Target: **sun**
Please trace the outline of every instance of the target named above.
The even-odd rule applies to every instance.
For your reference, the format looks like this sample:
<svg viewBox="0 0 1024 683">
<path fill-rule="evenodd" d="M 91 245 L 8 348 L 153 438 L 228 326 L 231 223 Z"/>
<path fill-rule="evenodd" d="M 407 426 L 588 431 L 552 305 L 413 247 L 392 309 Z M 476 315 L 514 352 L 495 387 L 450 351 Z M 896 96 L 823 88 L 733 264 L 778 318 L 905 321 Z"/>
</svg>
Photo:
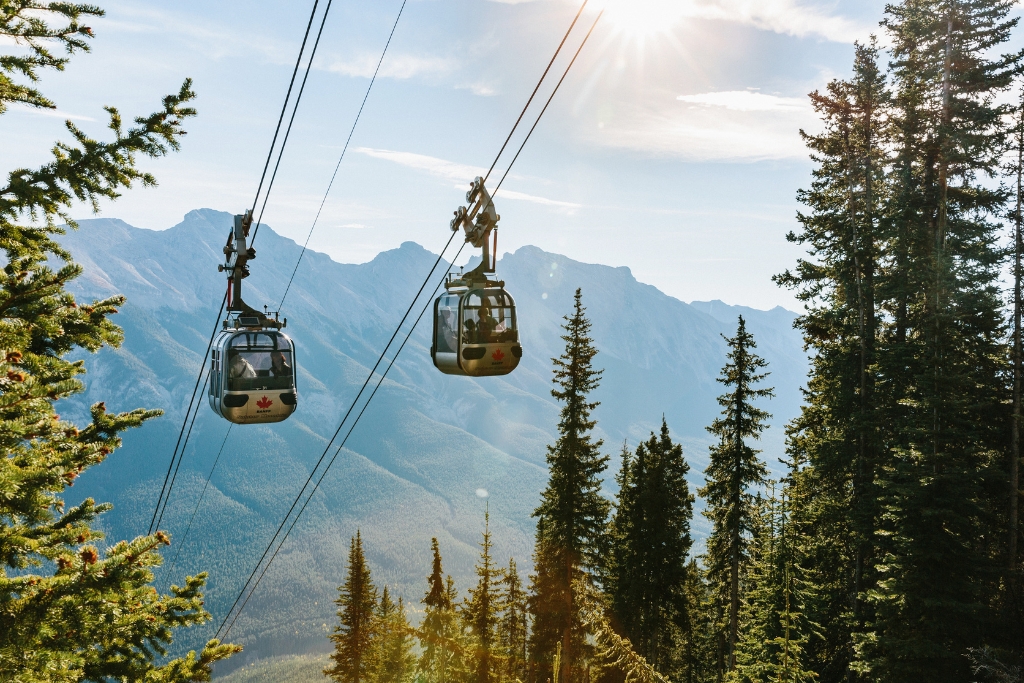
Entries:
<svg viewBox="0 0 1024 683">
<path fill-rule="evenodd" d="M 642 39 L 660 33 L 668 32 L 686 17 L 693 14 L 695 8 L 689 0 L 593 0 L 587 5 L 604 11 L 603 19 L 613 26 L 615 30 L 633 38 Z"/>
</svg>

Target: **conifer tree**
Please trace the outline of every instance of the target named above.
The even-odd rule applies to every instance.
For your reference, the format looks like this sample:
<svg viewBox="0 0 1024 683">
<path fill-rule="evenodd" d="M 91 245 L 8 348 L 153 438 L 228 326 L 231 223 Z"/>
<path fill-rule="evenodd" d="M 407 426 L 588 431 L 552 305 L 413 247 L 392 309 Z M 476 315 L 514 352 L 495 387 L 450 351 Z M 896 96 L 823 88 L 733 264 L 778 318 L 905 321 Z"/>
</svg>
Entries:
<svg viewBox="0 0 1024 683">
<path fill-rule="evenodd" d="M 1007 139 L 1007 108 L 994 98 L 1009 87 L 1022 55 L 998 55 L 1017 20 L 1008 17 L 1014 3 L 1004 0 L 907 0 L 887 8 L 886 28 L 892 43 L 894 147 L 898 151 L 891 195 L 886 308 L 893 322 L 884 334 L 885 352 L 878 354 L 878 374 L 887 378 L 885 428 L 890 456 L 877 472 L 880 487 L 877 579 L 869 595 L 874 615 L 856 634 L 858 671 L 879 682 L 918 678 L 937 682 L 963 680 L 970 674 L 963 652 L 981 644 L 992 620 L 1005 535 L 993 510 L 1005 510 L 1004 456 L 1010 431 L 1009 399 L 1003 379 L 1007 353 L 997 283 L 1002 252 L 996 242 L 997 220 L 1005 214 L 1006 189 L 984 180 L 996 176 Z"/>
<path fill-rule="evenodd" d="M 372 683 L 410 683 L 415 675 L 416 659 L 412 650 L 413 646 L 410 627 L 405 612 L 405 606 L 401 596 L 397 604 L 391 599 L 388 587 L 384 586 L 371 628 L 370 660 L 372 669 L 369 679 Z"/>
<path fill-rule="evenodd" d="M 455 608 L 457 594 L 452 578 L 444 575 L 441 556 L 437 539 L 432 538 L 432 572 L 427 578 L 428 589 L 423 601 L 426 611 L 418 634 L 422 651 L 417 666 L 417 671 L 427 683 L 451 683 L 464 680 L 469 673 L 466 657 L 470 644 L 464 633 L 462 622 Z"/>
<path fill-rule="evenodd" d="M 719 438 L 719 443 L 710 448 L 710 462 L 705 472 L 707 483 L 699 492 L 708 505 L 704 513 L 714 526 L 706 544 L 709 575 L 725 619 L 726 660 L 723 667 L 731 671 L 735 666 L 735 651 L 738 634 L 742 576 L 749 559 L 748 545 L 754 519 L 752 487 L 763 484 L 767 471 L 756 450 L 747 445 L 749 441 L 758 439 L 771 415 L 752 404 L 755 399 L 773 397 L 773 389 L 755 387 L 768 376 L 760 371 L 768 364 L 753 352 L 756 344 L 740 315 L 736 336 L 726 339 L 729 346 L 728 361 L 718 380 L 730 390 L 718 398 L 723 414 L 706 429 Z"/>
<path fill-rule="evenodd" d="M 76 227 L 69 214 L 79 200 L 97 209 L 100 199 L 115 199 L 136 184 L 153 187 L 157 180 L 137 167 L 138 157 L 158 157 L 178 148 L 184 119 L 193 115 L 191 82 L 186 80 L 177 94 L 165 97 L 161 109 L 126 128 L 116 108 L 107 108 L 113 141 L 93 140 L 69 121 L 65 125 L 73 141 L 56 143 L 51 160 L 37 169 L 16 168 L 0 188 L 0 247 L 4 254 L 0 283 L 0 473 L 0 680 L 38 681 L 119 680 L 176 681 L 208 680 L 212 663 L 240 649 L 210 641 L 202 651 L 160 664 L 176 629 L 208 621 L 201 593 L 206 574 L 190 577 L 163 596 L 151 586 L 159 546 L 170 542 L 164 533 L 96 547 L 104 535 L 93 526 L 109 506 L 90 499 L 68 509 L 61 495 L 83 471 L 104 461 L 121 444 L 120 433 L 160 414 L 144 409 L 109 415 L 103 402 L 92 405 L 86 426 L 60 419 L 53 404 L 81 392 L 85 361 L 68 357 L 120 345 L 123 333 L 109 318 L 125 300 L 120 296 L 80 304 L 65 287 L 83 271 L 58 241 L 66 226 Z M 12 101 L 43 109 L 57 107 L 36 86 L 42 69 L 62 70 L 76 51 L 88 51 L 93 32 L 86 22 L 104 13 L 92 4 L 15 1 L 0 5 L 0 34 L 14 39 L 0 56 L 0 115 Z"/>
<path fill-rule="evenodd" d="M 361 540 L 361 535 L 358 530 L 356 537 L 351 539 L 345 583 L 339 587 L 339 598 L 335 601 L 338 606 L 339 625 L 334 628 L 330 638 L 335 643 L 335 651 L 331 656 L 334 665 L 324 670 L 325 675 L 340 683 L 363 683 L 370 680 L 378 662 L 373 661 L 371 645 L 374 639 L 374 631 L 377 609 L 377 590 L 372 581 L 369 567 L 366 563 Z"/>
<path fill-rule="evenodd" d="M 689 627 L 686 587 L 686 559 L 691 547 L 690 527 L 693 503 L 686 478 L 689 468 L 683 456 L 682 446 L 672 442 L 664 416 L 659 436 L 652 432 L 647 442 L 639 444 L 634 458 L 624 450 L 620 475 L 618 500 L 611 524 L 611 566 L 608 579 L 608 589 L 615 615 L 633 646 L 655 669 L 674 678 L 679 670 L 679 649 Z"/>
<path fill-rule="evenodd" d="M 501 654 L 497 638 L 497 628 L 501 606 L 499 590 L 501 571 L 493 563 L 490 552 L 492 544 L 489 529 L 489 508 L 485 513 L 485 525 L 479 561 L 475 568 L 478 581 L 476 587 L 469 590 L 469 596 L 464 607 L 464 619 L 474 639 L 474 650 L 471 665 L 472 671 L 470 679 L 471 683 L 493 683 L 499 679 L 502 667 Z"/>
<path fill-rule="evenodd" d="M 573 314 L 565 317 L 562 339 L 566 344 L 564 354 L 554 359 L 553 396 L 562 403 L 558 426 L 559 436 L 555 444 L 548 447 L 549 480 L 534 515 L 538 519 L 530 602 L 533 625 L 531 636 L 531 656 L 541 672 L 553 662 L 557 643 L 561 644 L 561 683 L 578 683 L 584 669 L 585 646 L 582 627 L 575 612 L 571 587 L 574 577 L 580 572 L 593 572 L 600 568 L 609 503 L 600 493 L 601 473 L 606 469 L 608 458 L 599 452 L 603 442 L 593 439 L 591 433 L 596 423 L 590 416 L 598 404 L 588 397 L 598 387 L 601 371 L 593 368 L 593 359 L 597 352 L 590 335 L 591 324 L 582 305 L 581 291 L 576 289 Z"/>
<path fill-rule="evenodd" d="M 680 647 L 680 672 L 675 679 L 683 683 L 711 683 L 719 680 L 719 667 L 717 667 L 717 621 L 715 598 L 706 579 L 706 572 L 696 559 L 691 559 L 687 565 L 685 592 L 687 603 L 688 622 Z"/>
<path fill-rule="evenodd" d="M 527 599 L 514 559 L 510 559 L 508 568 L 504 572 L 501 579 L 502 589 L 501 597 L 502 613 L 497 628 L 497 637 L 503 660 L 503 671 L 501 679 L 507 683 L 526 682 L 528 677 L 527 658 L 528 609 Z"/>
<path fill-rule="evenodd" d="M 806 666 L 804 649 L 810 627 L 801 609 L 802 601 L 795 544 L 797 540 L 787 536 L 788 512 L 786 508 L 786 489 L 782 490 L 780 498 L 776 498 L 773 484 L 771 496 L 758 501 L 754 526 L 751 568 L 747 578 L 747 593 L 742 612 L 741 638 L 737 648 L 737 667 L 728 680 L 740 683 L 808 683 L 817 677 Z"/>
<path fill-rule="evenodd" d="M 798 215 L 802 231 L 788 235 L 790 241 L 807 246 L 810 258 L 799 260 L 796 270 L 777 277 L 776 282 L 795 289 L 806 310 L 797 323 L 810 350 L 812 369 L 801 414 L 790 427 L 790 456 L 809 465 L 793 476 L 807 503 L 795 511 L 793 525 L 807 533 L 806 560 L 821 589 L 809 609 L 820 628 L 808 644 L 808 657 L 827 681 L 846 679 L 852 655 L 851 631 L 872 619 L 862 594 L 873 584 L 879 509 L 876 477 L 886 442 L 882 433 L 887 396 L 875 390 L 881 332 L 880 311 L 886 307 L 888 272 L 886 259 L 893 217 L 887 213 L 892 191 L 890 141 L 891 96 L 878 63 L 878 50 L 873 43 L 855 45 L 853 75 L 849 80 L 833 80 L 824 91 L 811 93 L 811 102 L 824 124 L 823 133 L 803 136 L 817 166 L 810 189 L 797 193 L 808 210 Z"/>
</svg>

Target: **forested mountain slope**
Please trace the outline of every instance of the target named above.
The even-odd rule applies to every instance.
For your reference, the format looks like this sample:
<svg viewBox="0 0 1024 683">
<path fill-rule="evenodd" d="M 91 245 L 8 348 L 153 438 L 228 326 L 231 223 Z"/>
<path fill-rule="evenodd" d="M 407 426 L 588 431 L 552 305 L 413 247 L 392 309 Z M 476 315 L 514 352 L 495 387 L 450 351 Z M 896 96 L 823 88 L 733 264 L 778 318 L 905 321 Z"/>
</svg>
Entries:
<svg viewBox="0 0 1024 683">
<path fill-rule="evenodd" d="M 807 363 L 791 313 L 779 308 L 765 312 L 712 302 L 684 303 L 634 279 L 629 269 L 581 263 L 526 246 L 500 260 L 497 270 L 517 300 L 524 351 L 521 367 L 507 378 L 467 379 L 440 375 L 429 362 L 429 318 L 425 317 L 230 637 L 248 649 L 230 662 L 234 667 L 256 657 L 325 647 L 350 536 L 361 529 L 374 576 L 417 606 L 425 586 L 431 536 L 438 536 L 447 569 L 464 591 L 476 556 L 484 504 L 477 489 L 488 491 L 495 556 L 504 563 L 510 554 L 528 571 L 533 534 L 532 512 L 545 481 L 545 446 L 553 440 L 558 408 L 550 396 L 550 358 L 561 351 L 560 317 L 569 311 L 574 290 L 581 286 L 599 350 L 596 365 L 605 369 L 596 414 L 606 453 L 617 454 L 624 439 L 633 446 L 665 417 L 675 436 L 683 441 L 695 483 L 707 463 L 707 426 L 718 411 L 716 376 L 724 362 L 723 333 L 732 335 L 741 312 L 770 365 L 777 397 L 766 406 L 775 416 L 763 445 L 770 467 L 782 453 L 782 425 L 797 413 Z M 298 349 L 300 405 L 295 415 L 283 424 L 232 428 L 189 539 L 182 545 L 183 532 L 229 425 L 202 405 L 163 524 L 175 538 L 157 582 L 180 581 L 185 572 L 211 571 L 207 601 L 215 623 L 187 634 L 192 646 L 210 636 L 288 507 L 436 256 L 410 242 L 361 265 L 339 264 L 320 252 L 306 252 L 282 312 Z M 60 406 L 63 416 L 81 420 L 89 403 L 104 400 L 110 409 L 162 408 L 167 414 L 126 435 L 125 448 L 77 480 L 69 501 L 90 496 L 116 505 L 103 519 L 111 540 L 145 533 L 226 283 L 216 269 L 232 216 L 206 209 L 189 212 L 181 224 L 164 231 L 141 230 L 114 219 L 85 220 L 62 241 L 86 270 L 75 286 L 79 298 L 125 294 L 129 300 L 115 320 L 125 329 L 125 345 L 87 358 L 86 393 Z M 301 247 L 263 226 L 255 244 L 258 254 L 244 293 L 249 305 L 277 307 Z M 696 517 L 697 534 L 704 534 L 703 519 Z M 178 551 L 177 567 L 166 569 Z"/>
</svg>

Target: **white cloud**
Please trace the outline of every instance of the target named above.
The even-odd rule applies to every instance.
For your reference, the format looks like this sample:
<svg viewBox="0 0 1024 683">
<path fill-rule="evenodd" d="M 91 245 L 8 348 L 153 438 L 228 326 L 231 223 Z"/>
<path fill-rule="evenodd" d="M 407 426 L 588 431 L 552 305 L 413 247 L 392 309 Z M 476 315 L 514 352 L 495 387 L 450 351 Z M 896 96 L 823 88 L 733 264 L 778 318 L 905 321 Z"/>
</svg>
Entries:
<svg viewBox="0 0 1024 683">
<path fill-rule="evenodd" d="M 402 79 L 408 79 L 418 75 L 444 73 L 452 71 L 458 64 L 455 60 L 441 57 L 399 54 L 387 56 L 381 66 L 379 77 Z M 369 78 L 373 76 L 380 56 L 367 53 L 349 61 L 338 61 L 328 64 L 327 70 L 348 76 L 355 77 Z"/>
<path fill-rule="evenodd" d="M 806 158 L 807 152 L 799 133 L 800 129 L 816 130 L 818 122 L 812 108 L 801 99 L 741 91 L 724 91 L 681 96 L 673 102 L 660 101 L 627 113 L 618 120 L 598 125 L 587 135 L 591 140 L 601 145 L 638 151 L 659 156 L 671 156 L 693 161 L 719 161 L 746 162 L 770 159 Z"/>
<path fill-rule="evenodd" d="M 19 103 L 12 103 L 11 110 L 24 113 L 67 120 L 85 121 L 92 122 L 98 120 L 89 116 L 73 114 L 59 109 L 54 109 L 33 107 Z"/>
<path fill-rule="evenodd" d="M 718 20 L 748 25 L 763 30 L 799 37 L 817 36 L 832 41 L 848 43 L 858 39 L 863 40 L 873 31 L 878 31 L 876 26 L 841 16 L 828 14 L 804 0 L 593 0 L 591 7 L 606 9 L 610 23 L 632 32 L 643 33 L 666 29 L 688 19 Z"/>
<path fill-rule="evenodd" d="M 412 169 L 419 170 L 455 183 L 456 189 L 465 190 L 475 177 L 486 175 L 487 169 L 414 153 L 361 147 L 354 150 L 371 157 L 386 160 Z M 566 209 L 581 208 L 579 204 L 546 198 L 501 188 L 500 194 L 502 198 L 529 202 Z M 495 169 L 495 177 L 502 170 Z"/>
<path fill-rule="evenodd" d="M 676 100 L 700 105 L 722 107 L 735 111 L 785 111 L 808 110 L 810 106 L 806 99 L 768 95 L 748 90 L 742 91 L 731 91 L 713 92 L 690 95 L 679 95 Z"/>
</svg>

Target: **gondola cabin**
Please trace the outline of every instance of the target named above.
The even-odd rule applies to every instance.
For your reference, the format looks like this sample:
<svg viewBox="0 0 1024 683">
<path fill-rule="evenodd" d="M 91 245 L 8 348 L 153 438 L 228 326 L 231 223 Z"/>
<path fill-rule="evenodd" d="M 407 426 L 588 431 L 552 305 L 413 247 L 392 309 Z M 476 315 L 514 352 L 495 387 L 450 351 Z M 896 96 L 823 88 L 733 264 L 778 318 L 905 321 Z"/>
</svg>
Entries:
<svg viewBox="0 0 1024 683">
<path fill-rule="evenodd" d="M 434 307 L 433 343 L 431 348 L 434 365 L 444 373 L 453 375 L 486 376 L 504 375 L 513 371 L 518 365 L 522 356 L 522 349 L 519 339 L 514 299 L 501 287 L 451 289 L 437 298 Z"/>
<path fill-rule="evenodd" d="M 297 400 L 296 385 L 296 361 L 293 343 L 288 336 L 278 330 L 255 327 L 221 330 L 212 347 L 209 398 L 212 409 L 231 422 L 238 424 L 271 423 L 286 420 L 296 409 Z"/>
</svg>

